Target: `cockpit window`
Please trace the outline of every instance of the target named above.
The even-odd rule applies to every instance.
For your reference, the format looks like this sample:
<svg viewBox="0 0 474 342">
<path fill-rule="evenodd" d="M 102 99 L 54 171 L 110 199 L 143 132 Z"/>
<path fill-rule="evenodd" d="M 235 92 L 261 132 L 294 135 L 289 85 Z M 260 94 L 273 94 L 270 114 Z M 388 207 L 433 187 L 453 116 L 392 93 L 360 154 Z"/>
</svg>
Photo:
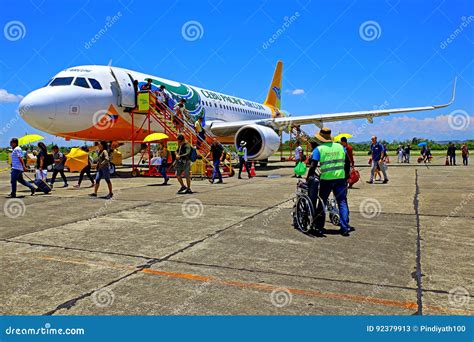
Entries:
<svg viewBox="0 0 474 342">
<path fill-rule="evenodd" d="M 72 82 L 74 77 L 57 77 L 59 78 L 55 78 L 50 84 L 50 86 L 66 86 L 71 85 Z"/>
<path fill-rule="evenodd" d="M 87 88 L 90 88 L 88 83 L 87 82 L 85 78 L 81 77 L 77 77 L 74 83 L 75 87 L 76 86 Z"/>
<path fill-rule="evenodd" d="M 102 88 L 100 84 L 96 79 L 88 78 L 89 81 L 93 88 L 96 89 L 101 90 Z"/>
</svg>

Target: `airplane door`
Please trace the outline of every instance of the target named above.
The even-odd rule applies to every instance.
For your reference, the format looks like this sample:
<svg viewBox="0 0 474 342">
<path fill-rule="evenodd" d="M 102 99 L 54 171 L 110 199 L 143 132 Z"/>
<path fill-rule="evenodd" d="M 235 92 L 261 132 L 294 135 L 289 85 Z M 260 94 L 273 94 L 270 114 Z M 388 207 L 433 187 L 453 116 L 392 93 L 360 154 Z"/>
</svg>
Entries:
<svg viewBox="0 0 474 342">
<path fill-rule="evenodd" d="M 133 85 L 132 77 L 128 73 L 121 69 L 111 67 L 111 72 L 113 76 L 117 82 L 119 90 L 119 106 L 125 107 L 134 108 L 136 104 L 136 100 L 135 91 Z"/>
</svg>

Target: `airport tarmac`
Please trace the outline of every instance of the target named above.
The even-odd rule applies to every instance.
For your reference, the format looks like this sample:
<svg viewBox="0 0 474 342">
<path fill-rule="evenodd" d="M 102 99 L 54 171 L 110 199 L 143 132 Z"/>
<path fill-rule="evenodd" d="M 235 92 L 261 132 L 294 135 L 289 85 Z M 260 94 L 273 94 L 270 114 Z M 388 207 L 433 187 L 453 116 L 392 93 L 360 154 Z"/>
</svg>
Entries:
<svg viewBox="0 0 474 342">
<path fill-rule="evenodd" d="M 212 185 L 206 180 L 193 182 L 194 195 L 177 195 L 177 180 L 171 180 L 171 186 L 158 186 L 161 178 L 130 178 L 123 175 L 113 179 L 115 198 L 111 200 L 89 198 L 90 188 L 72 189 L 73 179 L 68 189 L 63 189 L 59 179 L 52 194 L 29 197 L 29 192 L 20 186 L 21 202 L 12 202 L 1 196 L 0 201 L 1 211 L 0 236 L 1 274 L 0 304 L 1 314 L 28 315 L 342 315 L 474 315 L 473 285 L 474 273 L 473 242 L 474 185 L 471 166 L 444 167 L 444 158 L 437 158 L 432 165 L 389 165 L 389 184 L 366 184 L 369 172 L 365 157 L 358 157 L 362 179 L 349 193 L 350 219 L 356 230 L 348 238 L 331 232 L 320 238 L 305 235 L 293 228 L 291 216 L 296 180 L 292 177 L 292 163 L 274 163 L 265 170 L 257 170 L 257 178 L 240 180 L 236 177 L 225 179 L 225 184 Z M 9 173 L 0 174 L 0 194 L 9 194 Z M 333 230 L 338 229 L 327 221 L 326 228 Z M 99 192 L 106 194 L 105 182 Z"/>
</svg>

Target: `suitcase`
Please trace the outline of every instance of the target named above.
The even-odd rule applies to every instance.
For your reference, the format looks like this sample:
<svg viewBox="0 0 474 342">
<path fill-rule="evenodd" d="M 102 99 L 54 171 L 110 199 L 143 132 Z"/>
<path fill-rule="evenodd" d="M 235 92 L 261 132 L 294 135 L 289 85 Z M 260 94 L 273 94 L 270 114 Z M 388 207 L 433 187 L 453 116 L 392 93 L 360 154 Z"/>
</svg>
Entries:
<svg viewBox="0 0 474 342">
<path fill-rule="evenodd" d="M 348 184 L 350 188 L 351 187 L 356 183 L 358 182 L 360 178 L 360 174 L 359 171 L 354 168 L 353 168 L 350 174 L 350 176 L 348 180 Z"/>
<path fill-rule="evenodd" d="M 37 187 L 37 191 L 40 191 L 46 193 L 44 194 L 49 194 L 47 193 L 51 192 L 51 187 L 42 179 L 35 179 L 34 183 Z"/>
<path fill-rule="evenodd" d="M 46 193 L 44 194 L 48 194 L 53 189 L 46 183 L 47 175 L 47 171 L 43 170 L 43 172 L 37 170 L 35 175 L 35 179 L 33 183 L 36 185 L 38 189 L 37 190 Z"/>
</svg>

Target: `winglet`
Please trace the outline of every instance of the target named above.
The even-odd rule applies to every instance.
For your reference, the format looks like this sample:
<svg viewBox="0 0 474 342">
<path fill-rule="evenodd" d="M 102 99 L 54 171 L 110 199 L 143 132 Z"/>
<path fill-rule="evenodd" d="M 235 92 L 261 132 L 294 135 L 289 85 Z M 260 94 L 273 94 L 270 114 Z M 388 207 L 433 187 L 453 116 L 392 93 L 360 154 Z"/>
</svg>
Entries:
<svg viewBox="0 0 474 342">
<path fill-rule="evenodd" d="M 448 106 L 452 104 L 455 100 L 456 95 L 456 91 L 457 77 L 455 77 L 453 83 L 453 87 L 451 100 L 448 103 L 440 105 L 436 105 L 432 106 L 435 108 L 443 108 Z"/>
</svg>

